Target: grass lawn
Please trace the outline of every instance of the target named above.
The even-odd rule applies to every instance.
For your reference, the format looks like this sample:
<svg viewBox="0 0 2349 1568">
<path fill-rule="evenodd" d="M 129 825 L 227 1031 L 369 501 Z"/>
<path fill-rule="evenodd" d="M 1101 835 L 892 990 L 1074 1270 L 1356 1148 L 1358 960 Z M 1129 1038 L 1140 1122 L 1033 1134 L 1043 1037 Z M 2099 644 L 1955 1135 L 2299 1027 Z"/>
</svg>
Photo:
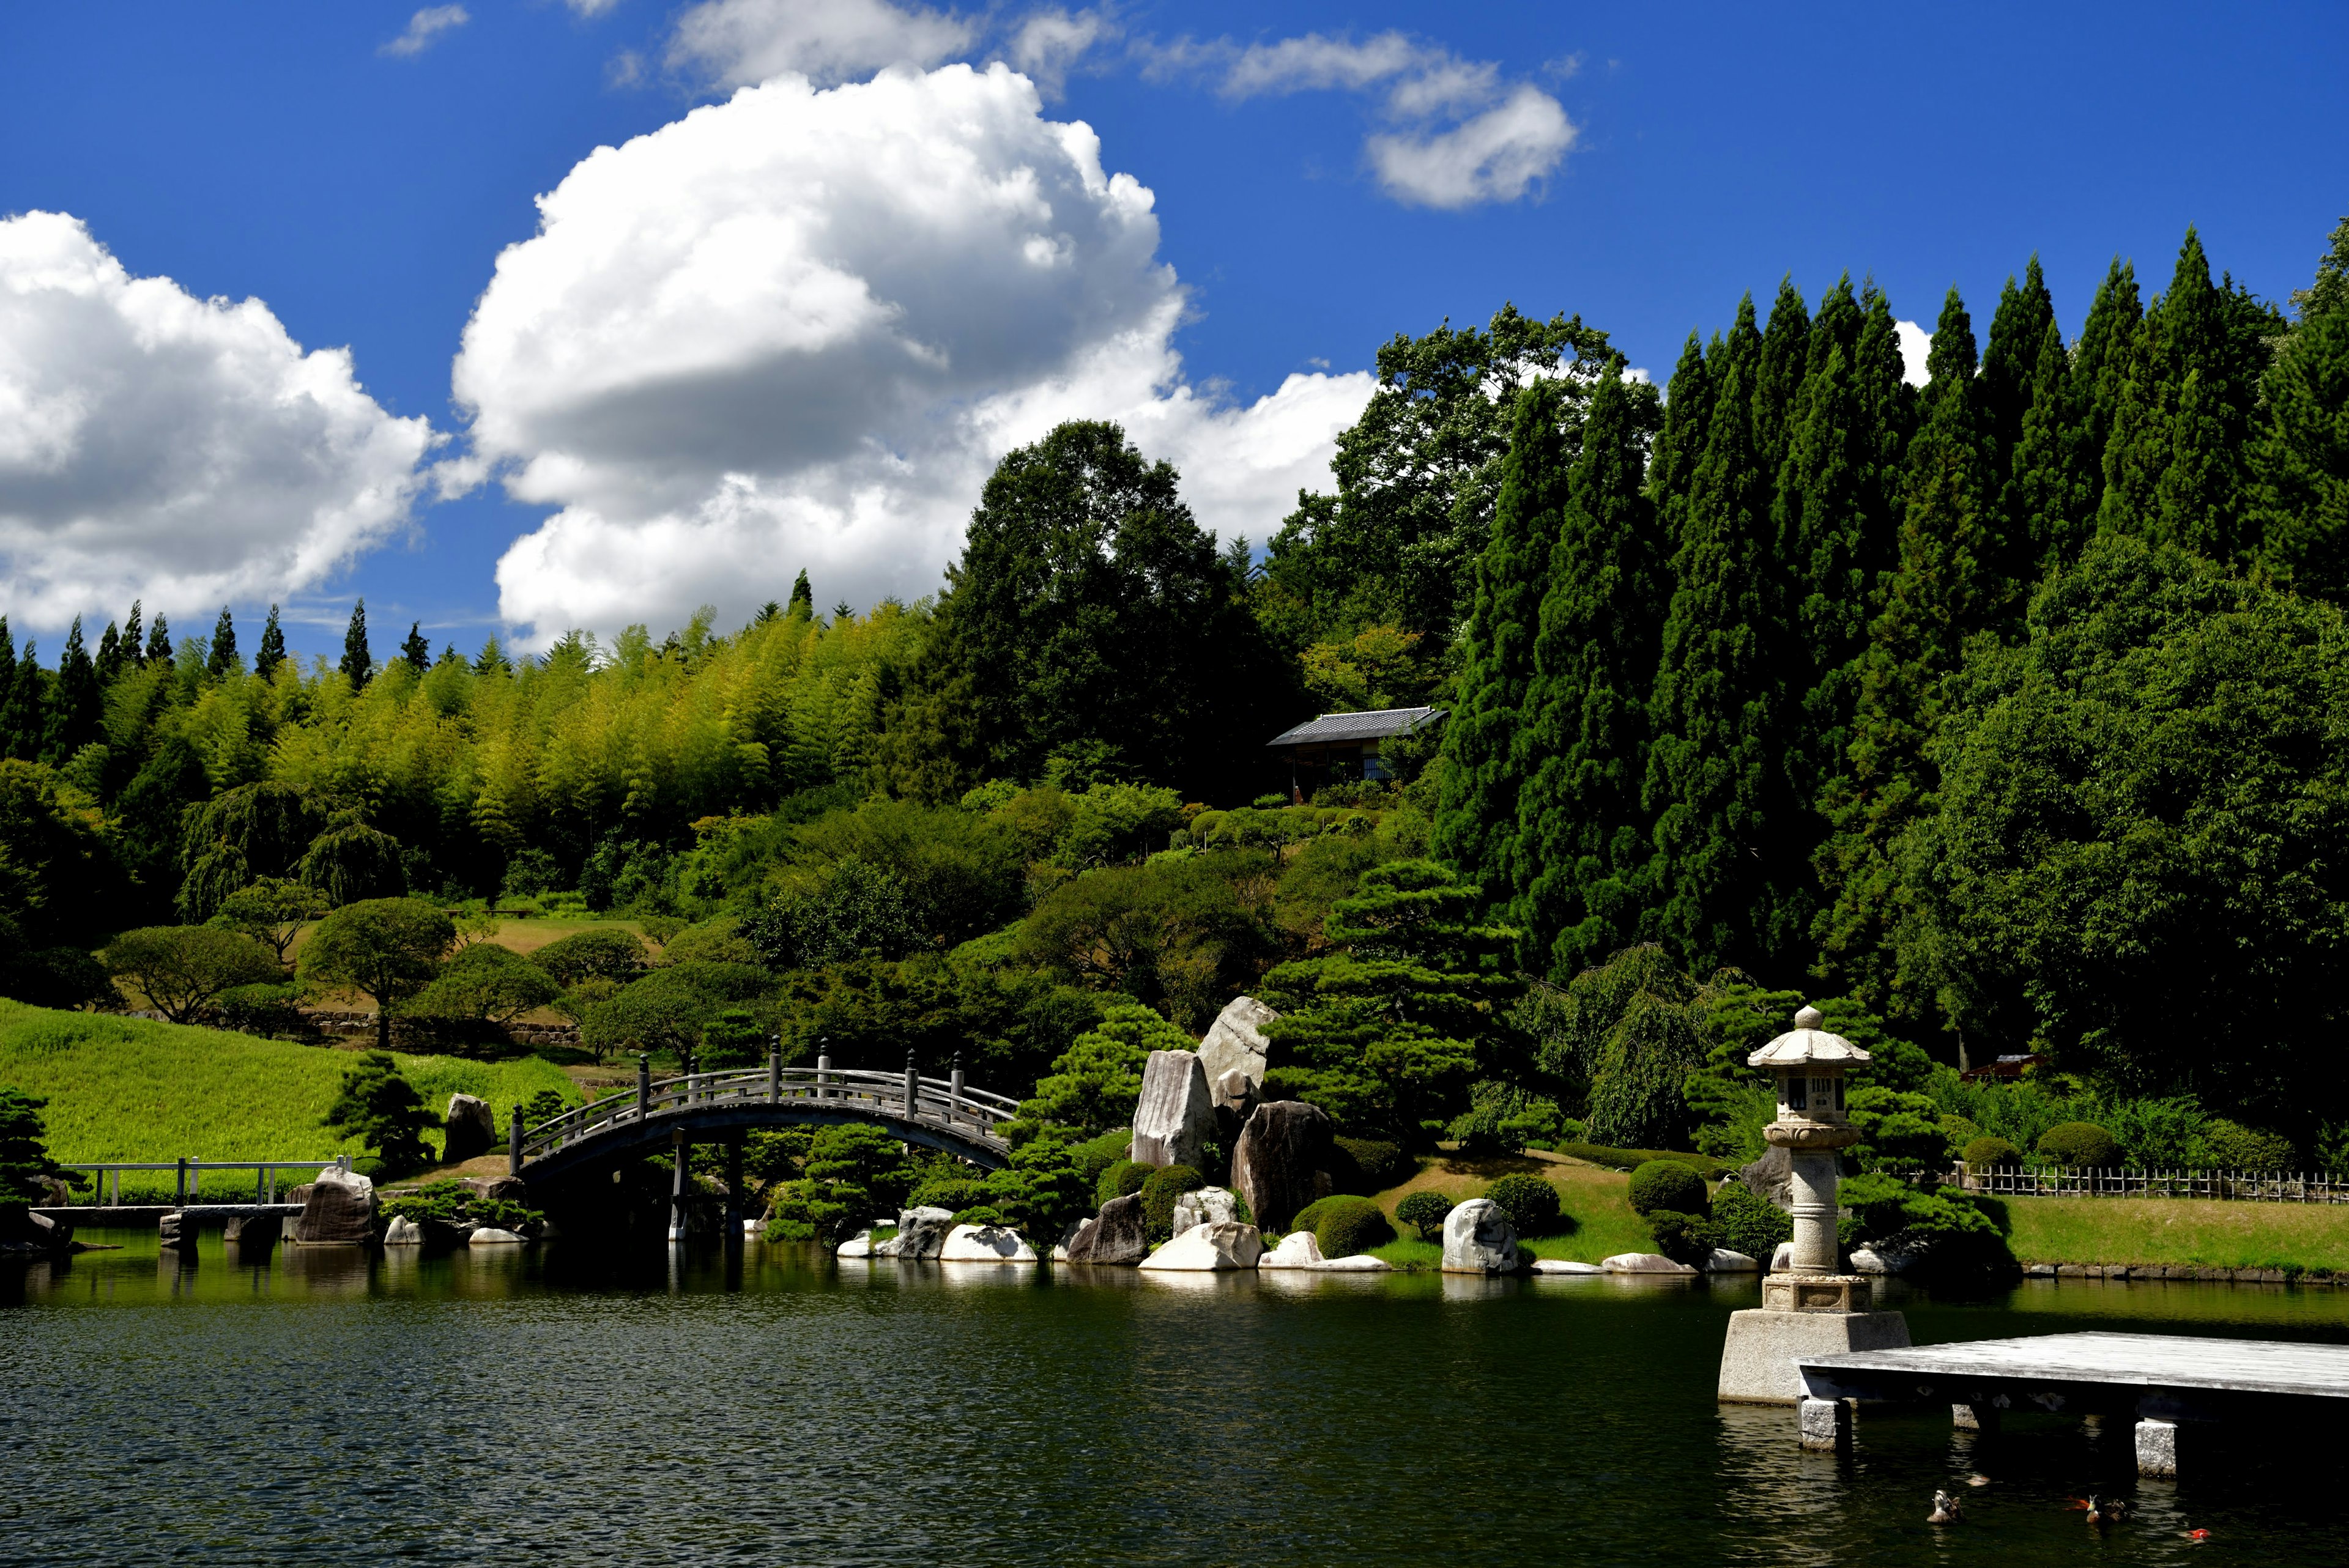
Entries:
<svg viewBox="0 0 2349 1568">
<path fill-rule="evenodd" d="M 1392 1221 L 1400 1200 L 1417 1191 L 1437 1190 L 1455 1202 L 1484 1194 L 1493 1181 L 1506 1174 L 1523 1172 L 1541 1175 L 1559 1190 L 1562 1210 L 1574 1224 L 1564 1233 L 1519 1239 L 1521 1247 L 1535 1257 L 1596 1263 L 1615 1253 L 1654 1250 L 1645 1222 L 1630 1209 L 1628 1201 L 1629 1175 L 1531 1150 L 1523 1156 L 1486 1159 L 1439 1156 L 1408 1181 L 1372 1197 Z M 1442 1260 L 1439 1243 L 1418 1241 L 1413 1227 L 1397 1224 L 1403 1238 L 1374 1250 L 1376 1255 L 1398 1266 L 1437 1267 Z"/>
<path fill-rule="evenodd" d="M 2349 1273 L 2349 1206 L 2158 1199 L 2018 1197 L 2003 1200 L 2011 1227 L 2008 1243 L 2022 1262 L 2187 1265 L 2237 1268 L 2295 1268 Z"/>
<path fill-rule="evenodd" d="M 159 1161 L 186 1156 L 212 1159 L 322 1160 L 359 1149 L 319 1125 L 355 1057 L 352 1052 L 159 1022 L 36 1008 L 0 1000 L 0 1081 L 50 1101 L 45 1114 L 49 1150 L 60 1161 Z M 448 1057 L 399 1055 L 400 1068 L 436 1115 L 455 1091 L 479 1095 L 496 1108 L 501 1119 L 540 1089 L 554 1089 L 574 1103 L 582 1097 L 562 1068 L 534 1057 L 489 1063 Z"/>
</svg>

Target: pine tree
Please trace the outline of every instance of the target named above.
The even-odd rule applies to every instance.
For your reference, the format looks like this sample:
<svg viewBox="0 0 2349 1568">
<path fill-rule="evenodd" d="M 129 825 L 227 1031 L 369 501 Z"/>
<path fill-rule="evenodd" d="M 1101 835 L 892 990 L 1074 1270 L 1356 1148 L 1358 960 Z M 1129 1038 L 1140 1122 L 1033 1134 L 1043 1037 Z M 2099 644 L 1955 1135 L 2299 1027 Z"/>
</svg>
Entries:
<svg viewBox="0 0 2349 1568">
<path fill-rule="evenodd" d="M 206 673 L 214 680 L 222 679 L 238 666 L 237 643 L 230 607 L 223 605 L 216 623 L 210 647 Z"/>
<path fill-rule="evenodd" d="M 9 705 L 15 694 L 18 658 L 6 617 L 0 614 L 0 757 L 18 755 L 14 749 Z"/>
<path fill-rule="evenodd" d="M 401 645 L 401 656 L 416 673 L 421 675 L 430 667 L 429 642 L 420 634 L 420 622 L 412 622 L 410 631 Z"/>
<path fill-rule="evenodd" d="M 2014 531 L 2029 573 L 2036 579 L 2076 558 L 2094 529 L 2095 481 L 2086 405 L 2075 382 L 2072 363 L 2059 328 L 2051 321 L 2044 326 L 2022 427 L 2005 480 L 2000 511 L 2005 526 Z"/>
<path fill-rule="evenodd" d="M 1754 382 L 1754 418 L 1756 452 L 1765 472 L 1774 478 L 1785 457 L 1798 394 L 1808 369 L 1808 347 L 1812 325 L 1805 302 L 1788 276 L 1783 279 L 1762 339 Z"/>
<path fill-rule="evenodd" d="M 1826 804 L 1834 830 L 1815 859 L 1831 900 L 1816 924 L 1824 972 L 1879 1012 L 1911 1019 L 1930 1018 L 1930 998 L 1901 994 L 1889 953 L 1898 885 L 1891 849 L 1901 830 L 1929 805 L 1933 786 L 1927 746 L 1940 715 L 1943 682 L 1957 667 L 1965 640 L 1992 618 L 2000 594 L 1984 578 L 1990 482 L 1977 401 L 1975 344 L 1964 303 L 1952 286 L 1933 335 L 1923 425 L 1909 447 L 1906 507 L 1899 535 L 1899 561 L 1859 668 L 1858 711 L 1844 771 L 1828 791 Z"/>
<path fill-rule="evenodd" d="M 2036 381 L 2039 353 L 2045 333 L 2055 325 L 2054 312 L 2036 253 L 2030 259 L 2020 288 L 2011 275 L 2003 287 L 1981 360 L 1980 383 L 1975 393 L 1994 508 L 1989 524 L 1987 571 L 1994 581 L 2010 585 L 2002 601 L 2001 615 L 2018 627 L 2031 579 L 2034 578 L 2040 554 L 2027 521 L 2012 511 L 2005 490 Z"/>
<path fill-rule="evenodd" d="M 1871 281 L 1864 282 L 1858 302 L 1865 317 L 1854 357 L 1854 386 L 1858 403 L 1866 462 L 1855 483 L 1861 513 L 1862 566 L 1871 583 L 1870 615 L 1880 610 L 1884 589 L 1898 556 L 1897 536 L 1902 515 L 1908 449 L 1919 421 L 1919 391 L 1908 383 L 1897 325 L 1887 298 Z"/>
<path fill-rule="evenodd" d="M 1858 487 L 1870 456 L 1851 366 L 1843 348 L 1829 344 L 1825 363 L 1805 378 L 1775 490 L 1771 526 L 1779 561 L 1785 573 L 1797 645 L 1788 650 L 1801 732 L 1785 759 L 1797 800 L 1814 802 L 1841 764 L 1855 696 L 1849 668 L 1866 645 L 1876 552 L 1864 532 L 1868 520 Z"/>
<path fill-rule="evenodd" d="M 1534 673 L 1534 646 L 1549 573 L 1550 548 L 1562 525 L 1571 473 L 1572 449 L 1563 426 L 1570 417 L 1565 387 L 1557 380 L 1540 378 L 1518 394 L 1490 533 L 1476 563 L 1469 618 L 1462 638 L 1464 659 L 1454 702 L 1443 729 L 1441 785 L 1431 841 L 1435 851 L 1497 903 L 1508 898 L 1523 754 L 1516 738 Z"/>
<path fill-rule="evenodd" d="M 2337 291 L 2338 302 L 2319 315 L 2308 304 L 2265 382 L 2270 418 L 2256 454 L 2259 501 L 2263 519 L 2262 559 L 2277 578 L 2302 592 L 2349 603 L 2349 284 Z M 2349 223 L 2336 236 L 2336 252 L 2349 247 Z M 2328 296 L 2319 288 L 2293 296 L 2321 302 Z"/>
<path fill-rule="evenodd" d="M 2349 308 L 2349 216 L 2343 216 L 2331 234 L 2327 252 L 2321 260 L 2310 288 L 2292 291 L 2289 296 L 2302 324 L 2313 323 Z"/>
<path fill-rule="evenodd" d="M 1669 585 L 1650 496 L 1643 490 L 1642 447 L 1662 421 L 1654 388 L 1623 380 L 1619 358 L 1601 376 L 1590 400 L 1540 614 L 1517 769 L 1525 780 L 1517 804 L 1511 921 L 1524 931 L 1520 962 L 1526 970 L 1567 977 L 1634 941 L 1649 898 L 1650 825 L 1640 801 L 1648 744 L 1647 704 L 1658 660 Z"/>
<path fill-rule="evenodd" d="M 103 632 L 95 661 L 96 675 L 101 688 L 110 686 L 119 673 L 125 658 L 120 634 L 115 623 L 109 621 Z"/>
<path fill-rule="evenodd" d="M 789 616 L 804 621 L 812 620 L 814 613 L 812 587 L 806 571 L 802 568 L 798 573 L 792 590 L 786 613 Z"/>
<path fill-rule="evenodd" d="M 1684 527 L 1689 490 L 1704 449 L 1714 397 L 1712 374 L 1698 334 L 1691 332 L 1668 387 L 1663 428 L 1656 441 L 1649 470 L 1649 495 L 1657 515 L 1662 548 L 1668 561 L 1675 555 Z"/>
<path fill-rule="evenodd" d="M 1774 970 L 1798 964 L 1809 915 L 1802 888 L 1801 845 L 1784 768 L 1786 661 L 1794 642 L 1770 561 L 1769 483 L 1753 443 L 1751 385 L 1759 354 L 1749 300 L 1720 356 L 1726 362 L 1704 451 L 1691 486 L 1654 700 L 1657 733 L 1644 783 L 1643 804 L 1654 817 L 1660 931 L 1692 969 L 1745 964 Z"/>
<path fill-rule="evenodd" d="M 175 665 L 175 658 L 166 617 L 159 612 L 150 633 L 142 663 L 150 665 L 160 665 L 168 669 Z"/>
<path fill-rule="evenodd" d="M 511 674 L 512 666 L 496 636 L 493 633 L 487 639 L 472 665 L 473 671 L 478 676 Z"/>
<path fill-rule="evenodd" d="M 2127 377 L 2129 358 L 2141 328 L 2144 314 L 2132 263 L 2124 263 L 2116 256 L 2095 294 L 2072 358 L 2071 377 L 2082 415 L 2082 459 L 2087 467 L 2092 516 L 2102 504 L 2106 454 Z"/>
<path fill-rule="evenodd" d="M 347 632 L 345 649 L 337 668 L 347 678 L 355 691 L 363 690 L 374 676 L 374 663 L 368 644 L 363 597 L 357 601 Z"/>
<path fill-rule="evenodd" d="M 140 600 L 135 599 L 124 625 L 120 643 L 122 657 L 126 664 L 144 665 L 145 655 L 143 643 L 142 605 Z"/>
<path fill-rule="evenodd" d="M 83 642 L 80 618 L 77 616 L 71 624 L 57 674 L 43 737 L 42 758 L 52 766 L 62 766 L 84 745 L 101 737 L 101 695 L 93 664 Z"/>
<path fill-rule="evenodd" d="M 44 689 L 47 678 L 39 665 L 36 640 L 28 638 L 24 645 L 6 699 L 5 722 L 0 722 L 0 733 L 5 733 L 6 755 L 25 760 L 37 760 L 44 739 L 46 702 Z"/>
<path fill-rule="evenodd" d="M 285 658 L 285 640 L 281 625 L 279 606 L 273 603 L 264 627 L 254 659 L 254 673 L 264 683 L 274 680 L 277 667 Z"/>
</svg>

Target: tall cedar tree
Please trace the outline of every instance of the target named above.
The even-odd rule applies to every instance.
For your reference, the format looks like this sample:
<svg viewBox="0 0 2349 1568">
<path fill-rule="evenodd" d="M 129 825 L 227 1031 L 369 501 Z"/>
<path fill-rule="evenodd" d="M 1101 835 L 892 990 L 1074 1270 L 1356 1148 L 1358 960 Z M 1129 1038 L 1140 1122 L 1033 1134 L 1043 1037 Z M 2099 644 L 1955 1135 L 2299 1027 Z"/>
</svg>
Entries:
<svg viewBox="0 0 2349 1568">
<path fill-rule="evenodd" d="M 1914 1020 L 1928 1018 L 1930 998 L 1902 990 L 1889 954 L 1898 892 L 1893 842 L 1908 823 L 1930 810 L 1933 783 L 1928 751 L 1947 677 L 1957 669 L 1965 640 L 1988 621 L 2000 595 L 1984 576 L 1991 536 L 1985 523 L 1992 490 L 1979 403 L 1975 341 L 1964 303 L 1952 286 L 1932 336 L 1923 424 L 1910 445 L 1899 562 L 1860 668 L 1858 710 L 1845 773 L 1829 789 L 1826 805 L 1834 830 L 1815 858 L 1830 900 L 1816 924 L 1823 970 L 1878 1012 Z"/>
<path fill-rule="evenodd" d="M 29 637 L 22 649 L 6 697 L 5 715 L 0 715 L 0 733 L 5 733 L 7 756 L 29 761 L 38 759 L 44 740 L 46 674 L 39 666 L 36 642 Z"/>
<path fill-rule="evenodd" d="M 280 624 L 279 605 L 272 603 L 261 635 L 254 660 L 254 674 L 264 682 L 274 679 L 276 669 L 285 657 L 285 639 Z"/>
<path fill-rule="evenodd" d="M 18 659 L 5 615 L 0 615 L 0 757 L 23 756 L 16 748 L 15 721 L 11 710 L 16 685 Z"/>
<path fill-rule="evenodd" d="M 98 649 L 94 661 L 95 671 L 101 689 L 110 686 L 122 667 L 124 657 L 119 633 L 116 624 L 109 620 L 100 638 Z"/>
<path fill-rule="evenodd" d="M 797 574 L 791 592 L 786 614 L 802 621 L 812 620 L 814 613 L 812 586 L 805 569 L 802 569 Z"/>
<path fill-rule="evenodd" d="M 1775 477 L 1785 457 L 1797 397 L 1806 372 L 1812 325 L 1806 304 L 1789 276 L 1783 279 L 1763 335 L 1759 362 L 1754 380 L 1754 434 L 1757 457 L 1765 474 Z"/>
<path fill-rule="evenodd" d="M 237 666 L 238 657 L 236 639 L 230 608 L 224 605 L 220 613 L 211 642 L 207 662 L 207 674 L 215 680 L 222 678 Z"/>
<path fill-rule="evenodd" d="M 2092 509 L 2100 509 L 2105 482 L 2103 461 L 2128 371 L 2129 356 L 2145 315 L 2133 264 L 2115 257 L 2095 295 L 2080 337 L 2072 356 L 2072 378 L 2082 411 L 2085 459 L 2088 464 Z"/>
<path fill-rule="evenodd" d="M 1080 762 L 1093 773 L 1132 773 L 1211 799 L 1249 783 L 1262 740 L 1299 717 L 1298 679 L 1245 609 L 1238 562 L 1222 556 L 1180 498 L 1175 469 L 1146 460 L 1114 423 L 1071 421 L 1005 457 L 987 483 L 937 609 L 935 631 L 893 720 L 887 775 L 896 791 L 932 799 L 951 798 L 979 778 L 1040 779 L 1056 759 Z"/>
<path fill-rule="evenodd" d="M 2256 455 L 2259 501 L 2264 527 L 2263 557 L 2272 575 L 2302 592 L 2349 602 L 2349 219 L 2342 220 L 2311 288 L 2292 294 L 2300 317 L 2263 384 L 2271 417 Z"/>
<path fill-rule="evenodd" d="M 401 656 L 419 676 L 430 667 L 431 658 L 428 641 L 420 634 L 420 622 L 412 622 L 410 630 L 401 645 Z"/>
<path fill-rule="evenodd" d="M 83 642 L 80 618 L 77 616 L 71 624 L 49 701 L 42 748 L 42 758 L 52 766 L 62 766 L 85 744 L 101 738 L 102 696 L 94 665 Z"/>
<path fill-rule="evenodd" d="M 1648 492 L 1656 515 L 1667 562 L 1676 557 L 1684 531 L 1689 495 L 1695 470 L 1702 457 L 1715 399 L 1713 382 L 1717 367 L 1708 364 L 1700 336 L 1692 331 L 1685 344 L 1669 385 L 1663 427 L 1657 439 L 1648 472 Z"/>
<path fill-rule="evenodd" d="M 2248 469 L 2269 337 L 2282 335 L 2282 318 L 2228 280 L 2214 284 L 2198 233 L 2189 226 L 2168 290 L 2151 307 L 2135 335 L 2103 459 L 2106 483 L 2099 511 L 2099 529 L 2175 545 L 2220 563 L 2239 564 L 2257 552 Z"/>
<path fill-rule="evenodd" d="M 174 665 L 175 660 L 166 616 L 159 613 L 149 634 L 143 662 L 150 665 L 160 665 L 168 669 Z"/>
<path fill-rule="evenodd" d="M 1601 375 L 1588 406 L 1561 530 L 1552 548 L 1519 743 L 1521 778 L 1511 870 L 1513 924 L 1523 930 L 1519 959 L 1525 970 L 1568 977 L 1635 941 L 1647 903 L 1651 824 L 1640 801 L 1649 739 L 1647 714 L 1669 590 L 1652 501 L 1643 489 L 1643 449 L 1663 420 L 1654 387 L 1625 380 L 1619 357 Z"/>
<path fill-rule="evenodd" d="M 2014 453 L 2021 442 L 2037 377 L 2039 352 L 2046 331 L 2055 324 L 2054 310 L 2036 253 L 2033 254 L 2019 288 L 2011 274 L 2004 284 L 1982 353 L 1976 396 L 1994 511 L 1986 521 L 1989 577 L 1997 587 L 1997 617 L 2011 628 L 2019 628 L 2030 585 L 2036 576 L 2039 557 L 2019 492 L 2011 493 Z"/>
<path fill-rule="evenodd" d="M 2094 530 L 2096 459 L 2092 449 L 2086 402 L 2079 389 L 2060 329 L 2052 320 L 2044 326 L 2020 432 L 2006 471 L 2001 507 L 2002 522 L 2021 549 L 2007 558 L 2035 580 L 2075 560 Z"/>
<path fill-rule="evenodd" d="M 1434 851 L 1495 903 L 1507 901 L 1511 885 L 1510 866 L 1525 756 L 1517 739 L 1526 719 L 1542 601 L 1549 583 L 1551 544 L 1561 530 L 1571 473 L 1579 414 L 1559 381 L 1546 378 L 1533 382 L 1516 397 L 1509 440 L 1490 533 L 1475 565 L 1474 594 L 1462 640 L 1463 664 L 1440 744 L 1443 765 L 1432 841 Z"/>
<path fill-rule="evenodd" d="M 122 631 L 121 644 L 123 657 L 127 664 L 143 664 L 145 656 L 143 642 L 142 602 L 135 598 Z"/>
<path fill-rule="evenodd" d="M 363 690 L 375 674 L 373 657 L 368 644 L 363 597 L 357 601 L 347 632 L 345 649 L 337 668 L 349 681 L 354 690 Z"/>
<path fill-rule="evenodd" d="M 1284 641 L 1299 648 L 1317 640 L 1347 639 L 1372 624 L 1398 625 L 1440 644 L 1449 639 L 1467 610 L 1475 566 L 1491 527 L 1516 391 L 1565 362 L 1603 364 L 1609 352 L 1605 334 L 1574 318 L 1530 319 L 1506 304 L 1483 329 L 1442 327 L 1418 339 L 1399 335 L 1377 352 L 1378 386 L 1358 423 L 1339 436 L 1331 466 L 1336 495 L 1307 495 L 1271 541 L 1257 601 L 1259 614 Z"/>
<path fill-rule="evenodd" d="M 1749 298 L 1727 343 L 1714 352 L 1724 363 L 1703 457 L 1692 479 L 1655 696 L 1658 733 L 1645 779 L 1644 803 L 1654 817 L 1660 931 L 1688 965 L 1704 972 L 1724 964 L 1778 969 L 1800 965 L 1811 912 L 1797 815 L 1786 781 L 1785 664 L 1795 635 L 1786 618 L 1769 533 L 1770 488 L 1754 444 L 1751 382 L 1761 356 Z"/>
</svg>

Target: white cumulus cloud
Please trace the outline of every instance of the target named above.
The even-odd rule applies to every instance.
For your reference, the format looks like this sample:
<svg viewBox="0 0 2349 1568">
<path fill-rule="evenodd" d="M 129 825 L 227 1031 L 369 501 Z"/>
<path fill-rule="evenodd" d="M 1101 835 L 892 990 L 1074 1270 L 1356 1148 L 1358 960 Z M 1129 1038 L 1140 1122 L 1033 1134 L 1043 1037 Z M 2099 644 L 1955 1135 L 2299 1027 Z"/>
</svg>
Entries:
<svg viewBox="0 0 2349 1568">
<path fill-rule="evenodd" d="M 1074 13 L 1057 8 L 1037 11 L 1024 17 L 1007 41 L 1006 53 L 1011 64 L 1036 81 L 1047 93 L 1056 96 L 1062 90 L 1068 72 L 1089 52 L 1115 35 L 1117 27 L 1104 12 L 1095 8 Z"/>
<path fill-rule="evenodd" d="M 405 32 L 380 46 L 379 53 L 398 57 L 412 57 L 421 54 L 440 34 L 466 25 L 470 20 L 470 15 L 463 5 L 453 4 L 422 8 L 413 13 Z"/>
<path fill-rule="evenodd" d="M 359 387 L 347 349 L 304 350 L 261 301 L 198 300 L 167 277 L 135 278 L 72 216 L 36 211 L 0 221 L 0 593 L 16 628 L 59 626 L 77 613 L 120 614 L 134 595 L 182 619 L 229 603 L 283 598 L 322 579 L 407 522 L 419 461 L 436 439 L 424 418 L 393 418 Z"/>
<path fill-rule="evenodd" d="M 1895 327 L 1899 348 L 1903 360 L 1905 382 L 1912 386 L 1922 387 L 1930 380 L 1929 363 L 1932 335 L 1914 321 L 1896 320 Z"/>
<path fill-rule="evenodd" d="M 934 593 L 988 471 L 1003 453 L 1070 418 L 1117 418 L 1145 453 L 1174 461 L 1203 524 L 1262 538 L 1306 486 L 1323 484 L 1333 439 L 1368 400 L 1370 376 L 1292 375 L 1275 393 L 1242 407 L 1185 382 L 1171 338 L 1185 310 L 1185 290 L 1158 257 L 1153 194 L 1129 176 L 1106 172 L 1091 128 L 1046 119 L 1034 85 L 1001 65 L 886 71 L 871 81 L 821 90 L 797 76 L 776 79 L 583 161 L 541 203 L 540 232 L 504 252 L 467 328 L 453 382 L 473 421 L 473 463 L 495 467 L 515 499 L 560 509 L 507 552 L 498 568 L 502 615 L 541 641 L 568 627 L 681 623 L 700 602 L 742 615 L 807 568 L 823 602 Z"/>
<path fill-rule="evenodd" d="M 896 7 L 883 0 L 703 0 L 680 15 L 668 46 L 668 65 L 727 88 L 756 84 L 790 72 L 822 81 L 845 80 L 893 65 L 927 66 L 965 50 L 976 36 L 971 25 L 953 15 L 926 9 Z"/>
</svg>

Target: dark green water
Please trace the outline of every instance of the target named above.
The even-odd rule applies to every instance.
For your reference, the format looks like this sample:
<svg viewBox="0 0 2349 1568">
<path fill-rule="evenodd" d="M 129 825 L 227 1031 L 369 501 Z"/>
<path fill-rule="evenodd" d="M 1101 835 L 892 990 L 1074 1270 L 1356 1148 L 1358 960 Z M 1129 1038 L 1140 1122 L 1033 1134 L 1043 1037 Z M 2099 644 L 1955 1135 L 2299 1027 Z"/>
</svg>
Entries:
<svg viewBox="0 0 2349 1568">
<path fill-rule="evenodd" d="M 1041 1275 L 995 1266 L 840 1265 L 808 1249 L 595 1262 L 554 1247 L 422 1260 L 283 1251 L 255 1268 L 211 1249 L 185 1271 L 134 1233 L 126 1247 L 0 1278 L 0 1563 L 370 1563 L 885 1564 L 1571 1563 L 1579 1564 L 2255 1563 L 2263 1566 L 2349 1563 L 2349 1491 L 2328 1463 L 2337 1435 L 2240 1431 L 2176 1484 L 2136 1480 L 2128 1431 L 2036 1416 L 1977 1446 L 1940 1414 L 1865 1415 L 1851 1455 L 1806 1456 L 1794 1447 L 1791 1411 L 1717 1407 L 1712 1397 L 1725 1316 L 1756 1293 L 1603 1280 L 1497 1282 L 1395 1277 Z M 2083 1284 L 2028 1286 L 1985 1304 L 1902 1302 L 1919 1342 L 2093 1327 L 2349 1341 L 2349 1291 Z M 2099 1536 L 2064 1501 L 2095 1489 L 2135 1495 L 2139 1521 Z M 1933 1491 L 1980 1470 L 1965 1526 L 1925 1525 Z"/>
</svg>

